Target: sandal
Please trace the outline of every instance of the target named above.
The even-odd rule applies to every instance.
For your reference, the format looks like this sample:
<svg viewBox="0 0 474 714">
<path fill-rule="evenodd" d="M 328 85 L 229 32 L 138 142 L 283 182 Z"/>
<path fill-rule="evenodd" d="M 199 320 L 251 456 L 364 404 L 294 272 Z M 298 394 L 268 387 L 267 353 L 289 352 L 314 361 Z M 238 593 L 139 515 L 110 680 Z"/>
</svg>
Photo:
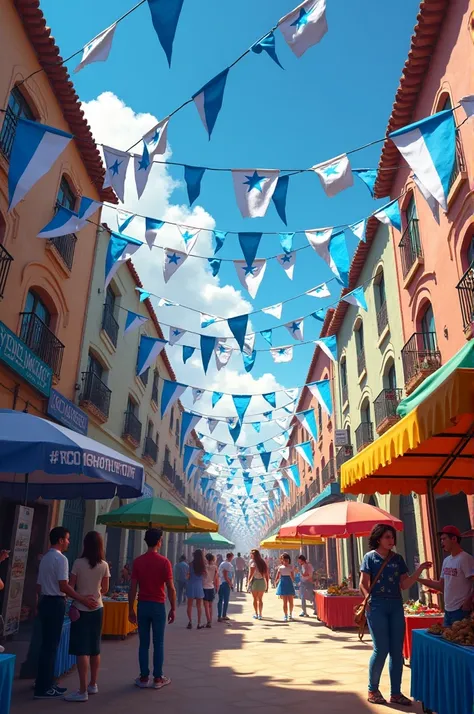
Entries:
<svg viewBox="0 0 474 714">
<path fill-rule="evenodd" d="M 398 694 L 400 695 L 392 695 L 390 698 L 390 703 L 392 703 L 404 706 L 410 706 L 412 705 L 412 701 L 407 697 L 402 694 Z"/>
<path fill-rule="evenodd" d="M 381 693 L 378 690 L 374 692 L 369 692 L 369 694 L 367 700 L 370 703 L 380 705 L 385 705 L 388 703 L 387 702 Z"/>
<path fill-rule="evenodd" d="M 190 621 L 186 627 L 186 629 L 191 630 L 192 628 L 192 624 Z"/>
<path fill-rule="evenodd" d="M 203 625 L 198 625 L 197 628 L 197 630 L 200 630 L 205 628 L 205 626 Z"/>
<path fill-rule="evenodd" d="M 212 626 L 211 622 L 208 622 L 205 627 L 210 629 Z"/>
</svg>

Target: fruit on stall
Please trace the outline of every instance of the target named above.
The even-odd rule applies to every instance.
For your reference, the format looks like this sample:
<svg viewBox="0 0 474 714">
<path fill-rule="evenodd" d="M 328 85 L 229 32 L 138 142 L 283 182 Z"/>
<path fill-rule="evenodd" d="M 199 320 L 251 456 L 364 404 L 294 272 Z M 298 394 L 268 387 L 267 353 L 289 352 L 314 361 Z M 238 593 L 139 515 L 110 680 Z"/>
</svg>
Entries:
<svg viewBox="0 0 474 714">
<path fill-rule="evenodd" d="M 474 646 L 474 624 L 470 617 L 466 619 L 456 622 L 450 627 L 444 629 L 443 636 L 444 638 L 453 643 L 465 646 Z"/>
</svg>

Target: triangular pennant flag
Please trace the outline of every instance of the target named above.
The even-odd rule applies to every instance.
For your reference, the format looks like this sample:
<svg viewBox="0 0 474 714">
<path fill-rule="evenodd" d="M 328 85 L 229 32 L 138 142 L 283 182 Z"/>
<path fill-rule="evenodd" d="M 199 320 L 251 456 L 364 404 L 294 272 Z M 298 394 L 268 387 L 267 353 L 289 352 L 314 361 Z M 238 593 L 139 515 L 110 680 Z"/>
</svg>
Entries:
<svg viewBox="0 0 474 714">
<path fill-rule="evenodd" d="M 179 328 L 170 326 L 169 331 L 169 343 L 172 347 L 174 345 L 178 342 L 178 340 L 179 342 L 186 332 L 186 331 Z"/>
<path fill-rule="evenodd" d="M 277 319 L 281 319 L 282 309 L 282 303 L 280 303 L 264 308 L 260 309 L 263 313 L 272 315 L 273 316 Z"/>
<path fill-rule="evenodd" d="M 234 443 L 235 444 L 239 437 L 241 432 L 242 426 L 239 420 L 236 420 L 233 426 L 229 423 L 228 422 L 228 427 L 229 433 Z"/>
<path fill-rule="evenodd" d="M 166 345 L 166 341 L 162 339 L 149 337 L 145 335 L 141 335 L 140 340 L 137 362 L 137 375 L 139 376 L 149 368 L 153 364 L 157 357 Z"/>
<path fill-rule="evenodd" d="M 230 318 L 228 318 L 227 323 L 242 352 L 244 350 L 245 338 L 247 329 L 249 314 L 237 316 Z"/>
<path fill-rule="evenodd" d="M 315 319 L 319 321 L 324 322 L 328 309 L 329 308 L 322 308 L 315 312 L 316 313 L 311 313 L 311 316 Z"/>
<path fill-rule="evenodd" d="M 196 470 L 196 466 L 194 465 L 190 465 L 188 470 L 187 473 L 187 478 L 188 482 L 190 482 L 193 476 L 194 471 Z"/>
<path fill-rule="evenodd" d="M 201 188 L 201 182 L 205 171 L 205 167 L 189 166 L 185 165 L 184 170 L 184 177 L 186 184 L 189 203 L 190 207 L 196 201 L 200 194 Z"/>
<path fill-rule="evenodd" d="M 288 278 L 291 280 L 293 279 L 294 268 L 296 260 L 296 251 L 291 253 L 286 253 L 276 256 L 277 260 L 284 270 Z"/>
<path fill-rule="evenodd" d="M 279 347 L 270 349 L 270 353 L 275 363 L 284 363 L 292 361 L 293 357 L 293 346 L 286 346 L 284 347 Z"/>
<path fill-rule="evenodd" d="M 311 447 L 311 443 L 308 441 L 295 445 L 294 447 L 299 455 L 306 461 L 311 468 L 313 468 L 314 463 L 312 450 Z"/>
<path fill-rule="evenodd" d="M 338 358 L 337 343 L 336 335 L 332 335 L 328 337 L 321 337 L 315 340 L 315 344 L 320 347 L 323 352 L 328 356 L 331 361 L 337 362 Z"/>
<path fill-rule="evenodd" d="M 148 321 L 148 317 L 133 312 L 127 309 L 127 314 L 124 332 L 124 335 L 138 328 L 143 324 Z"/>
<path fill-rule="evenodd" d="M 187 254 L 180 251 L 170 249 L 166 248 L 164 252 L 163 273 L 165 283 L 169 281 L 169 280 L 174 274 L 183 264 L 187 258 Z"/>
<path fill-rule="evenodd" d="M 211 272 L 214 278 L 215 277 L 217 276 L 220 270 L 221 264 L 222 261 L 218 259 L 214 258 L 208 258 L 208 262 L 211 269 Z"/>
<path fill-rule="evenodd" d="M 326 379 L 307 384 L 306 386 L 317 400 L 324 412 L 331 416 L 332 412 L 332 402 L 330 380 Z"/>
<path fill-rule="evenodd" d="M 218 453 L 221 453 L 226 446 L 227 444 L 224 442 L 218 442 L 217 440 L 216 445 L 216 446 Z"/>
<path fill-rule="evenodd" d="M 279 174 L 278 170 L 249 169 L 247 170 L 233 169 L 232 174 L 237 204 L 243 217 L 264 217 L 276 187 Z"/>
<path fill-rule="evenodd" d="M 199 400 L 201 399 L 203 395 L 205 390 L 203 389 L 196 388 L 192 388 L 192 390 L 193 404 L 194 404 Z"/>
<path fill-rule="evenodd" d="M 198 447 L 194 447 L 189 445 L 185 445 L 184 449 L 183 466 L 183 470 L 186 472 L 188 468 L 195 460 L 200 450 Z"/>
<path fill-rule="evenodd" d="M 250 266 L 244 261 L 234 261 L 234 265 L 237 273 L 238 278 L 241 283 L 248 291 L 252 298 L 255 298 L 266 269 L 266 260 L 255 260 Z"/>
<path fill-rule="evenodd" d="M 295 464 L 285 469 L 285 472 L 289 478 L 291 478 L 297 487 L 300 487 L 301 483 L 301 481 L 299 472 L 298 465 Z"/>
<path fill-rule="evenodd" d="M 117 271 L 121 264 L 127 261 L 143 244 L 142 242 L 118 233 L 111 232 L 106 256 L 105 267 L 105 290 L 112 278 Z M 149 297 L 149 292 L 146 296 Z"/>
<path fill-rule="evenodd" d="M 200 324 L 201 328 L 206 328 L 215 323 L 217 318 L 216 317 L 216 316 L 209 315 L 201 312 L 200 315 Z"/>
<path fill-rule="evenodd" d="M 181 396 L 188 387 L 184 384 L 163 379 L 163 383 L 160 406 L 160 413 L 162 419 L 171 407 Z"/>
<path fill-rule="evenodd" d="M 238 233 L 239 242 L 245 259 L 246 264 L 250 266 L 254 261 L 256 257 L 262 234 L 262 233 L 249 232 L 245 233 Z"/>
<path fill-rule="evenodd" d="M 264 443 L 260 443 L 256 445 L 258 446 L 256 447 L 259 453 L 265 452 L 265 447 Z"/>
<path fill-rule="evenodd" d="M 282 18 L 279 22 L 278 25 L 288 45 L 296 56 L 300 57 L 305 53 L 307 49 L 318 43 L 326 33 L 328 28 L 325 14 L 326 4 L 326 0 L 305 0 L 293 10 Z"/>
<path fill-rule="evenodd" d="M 349 293 L 345 295 L 343 295 L 341 299 L 348 303 L 361 308 L 366 311 L 368 310 L 363 287 L 358 287 Z"/>
<path fill-rule="evenodd" d="M 372 215 L 385 225 L 391 225 L 401 232 L 401 216 L 399 207 L 397 198 L 396 199 L 383 207 Z"/>
<path fill-rule="evenodd" d="M 288 428 L 289 424 L 290 421 L 288 417 L 283 417 L 285 418 L 280 418 L 275 420 L 276 424 L 281 428 L 285 430 Z"/>
<path fill-rule="evenodd" d="M 269 452 L 265 451 L 260 453 L 260 455 L 261 459 L 266 471 L 270 470 L 269 469 L 270 460 L 272 456 L 272 452 Z"/>
<path fill-rule="evenodd" d="M 261 422 L 251 422 L 251 425 L 256 432 L 259 433 L 261 429 Z"/>
<path fill-rule="evenodd" d="M 282 492 L 286 497 L 290 497 L 290 491 L 289 482 L 287 478 L 281 478 L 278 482 Z"/>
<path fill-rule="evenodd" d="M 246 412 L 251 400 L 252 395 L 232 395 L 232 398 L 240 423 L 242 423 Z"/>
<path fill-rule="evenodd" d="M 374 188 L 377 177 L 377 169 L 353 169 L 352 171 L 362 180 L 369 190 L 373 199 L 374 197 Z"/>
<path fill-rule="evenodd" d="M 209 418 L 207 418 L 206 421 L 208 427 L 211 433 L 213 433 L 214 429 L 215 429 L 219 422 L 217 419 Z M 216 404 L 218 400 L 219 399 L 217 399 Z"/>
<path fill-rule="evenodd" d="M 273 343 L 272 334 L 272 329 L 268 329 L 260 332 L 261 335 L 266 341 L 271 347 Z"/>
<path fill-rule="evenodd" d="M 158 302 L 158 307 L 170 307 L 172 306 L 179 307 L 179 304 L 161 297 Z"/>
<path fill-rule="evenodd" d="M 283 445 L 288 442 L 289 436 L 289 431 L 284 431 L 283 433 L 272 437 L 274 441 L 276 441 L 279 445 Z"/>
<path fill-rule="evenodd" d="M 252 489 L 254 478 L 244 479 L 244 485 L 248 496 L 250 496 L 250 494 Z"/>
<path fill-rule="evenodd" d="M 222 397 L 223 395 L 223 393 L 214 391 L 212 394 L 212 408 L 214 408 Z"/>
<path fill-rule="evenodd" d="M 180 233 L 184 243 L 186 253 L 189 255 L 193 248 L 196 242 L 201 229 L 191 228 L 184 226 L 177 225 L 177 227 Z"/>
<path fill-rule="evenodd" d="M 215 241 L 214 255 L 216 255 L 219 250 L 223 247 L 227 233 L 226 231 L 214 230 L 213 233 Z"/>
<path fill-rule="evenodd" d="M 367 220 L 366 218 L 353 224 L 349 225 L 349 228 L 356 237 L 366 243 L 366 234 Z"/>
<path fill-rule="evenodd" d="M 332 197 L 341 191 L 353 185 L 353 178 L 350 163 L 346 154 L 344 154 L 325 162 L 314 166 L 311 168 L 319 177 L 323 188 L 327 196 Z"/>
<path fill-rule="evenodd" d="M 255 362 L 257 354 L 257 350 L 253 350 L 251 354 L 242 353 L 243 362 L 245 371 L 248 373 L 253 369 Z"/>
<path fill-rule="evenodd" d="M 148 0 L 153 25 L 161 45 L 166 55 L 169 66 L 171 66 L 172 50 L 177 26 L 183 4 L 183 0 L 167 0 L 164 2 L 161 0 Z"/>
<path fill-rule="evenodd" d="M 144 144 L 144 149 L 142 157 L 134 156 L 134 171 L 137 194 L 138 198 L 140 199 L 146 187 L 153 164 L 150 158 L 146 144 Z"/>
<path fill-rule="evenodd" d="M 201 335 L 200 340 L 201 355 L 203 368 L 205 373 L 207 373 L 208 365 L 216 344 L 216 337 Z"/>
<path fill-rule="evenodd" d="M 260 54 L 264 51 L 272 58 L 275 63 L 283 69 L 284 69 L 281 64 L 276 53 L 276 45 L 273 30 L 260 40 L 254 44 L 251 48 L 252 51 L 257 54 Z"/>
<path fill-rule="evenodd" d="M 274 408 L 276 408 L 276 393 L 274 392 L 269 392 L 271 393 L 262 394 L 262 397 Z"/>
<path fill-rule="evenodd" d="M 167 144 L 167 132 L 169 120 L 169 116 L 159 122 L 142 137 L 145 146 L 149 157 L 152 159 L 156 155 L 161 155 L 166 152 Z"/>
<path fill-rule="evenodd" d="M 195 415 L 188 412 L 184 411 L 181 418 L 180 443 L 180 453 L 182 453 L 184 444 L 189 433 L 193 430 L 200 419 L 200 415 Z"/>
<path fill-rule="evenodd" d="M 244 348 L 243 350 L 244 354 L 251 355 L 253 352 L 255 343 L 256 335 L 255 333 L 247 333 L 244 342 Z"/>
<path fill-rule="evenodd" d="M 221 338 L 216 341 L 215 347 L 215 353 L 216 365 L 218 370 L 227 365 L 232 355 L 233 349 L 226 345 L 226 338 Z"/>
<path fill-rule="evenodd" d="M 343 231 L 332 234 L 332 228 L 305 232 L 307 238 L 311 245 L 318 254 L 327 264 L 338 279 L 346 288 L 348 284 L 349 258 L 345 237 Z"/>
<path fill-rule="evenodd" d="M 116 212 L 117 222 L 118 229 L 120 233 L 123 233 L 131 222 L 135 217 L 135 214 L 126 212 L 126 211 L 118 209 Z"/>
<path fill-rule="evenodd" d="M 304 337 L 303 335 L 304 321 L 301 317 L 300 319 L 291 321 L 284 325 L 287 329 L 292 337 L 297 340 L 303 341 Z"/>
<path fill-rule="evenodd" d="M 183 363 L 186 364 L 187 360 L 193 355 L 195 351 L 194 347 L 187 346 L 183 346 L 183 350 L 182 355 Z"/>
<path fill-rule="evenodd" d="M 73 233 L 77 233 L 80 230 L 87 224 L 87 220 L 102 204 L 82 196 L 79 212 L 77 213 L 63 206 L 59 206 L 54 216 L 42 230 L 36 236 L 40 238 L 50 238 L 59 237 Z"/>
<path fill-rule="evenodd" d="M 313 439 L 317 440 L 317 429 L 315 416 L 314 409 L 310 409 L 301 412 L 297 412 L 296 415 L 297 418 L 302 425 L 311 435 Z"/>
<path fill-rule="evenodd" d="M 431 194 L 421 182 L 414 173 L 413 178 L 414 182 L 426 201 L 431 211 L 436 222 L 439 224 L 440 219 L 439 216 L 439 210 L 440 206 L 438 202 Z"/>
<path fill-rule="evenodd" d="M 83 48 L 83 52 L 81 60 L 74 70 L 74 73 L 76 73 L 89 64 L 98 61 L 106 61 L 109 55 L 111 48 L 116 25 L 115 23 L 104 30 L 95 37 Z"/>
<path fill-rule="evenodd" d="M 286 205 L 290 175 L 281 176 L 280 174 L 272 196 L 272 200 L 279 216 L 283 223 L 287 226 Z"/>
<path fill-rule="evenodd" d="M 284 460 L 287 461 L 289 457 L 289 451 L 290 451 L 289 447 L 285 447 L 280 449 L 279 448 L 279 453 Z"/>
<path fill-rule="evenodd" d="M 232 457 L 226 454 L 225 457 L 227 465 L 230 466 L 233 464 L 235 459 Z"/>
<path fill-rule="evenodd" d="M 111 186 L 122 203 L 124 202 L 124 187 L 127 169 L 130 159 L 130 154 L 126 152 L 121 151 L 114 148 L 103 145 L 104 160 L 106 167 L 106 173 L 103 187 Z"/>
<path fill-rule="evenodd" d="M 151 251 L 157 236 L 158 231 L 161 229 L 164 224 L 164 221 L 156 219 L 149 217 L 145 217 L 145 238 L 148 245 Z"/>
<path fill-rule="evenodd" d="M 64 150 L 72 138 L 71 134 L 35 121 L 22 118 L 16 119 L 13 142 L 9 162 L 8 175 L 9 211 L 13 209 L 26 195 L 39 179 L 47 173 Z"/>
<path fill-rule="evenodd" d="M 224 93 L 228 72 L 228 67 L 207 83 L 192 97 L 210 139 L 219 113 L 222 106 Z"/>
<path fill-rule="evenodd" d="M 151 295 L 149 292 L 137 287 L 135 289 L 139 294 L 139 302 L 141 303 L 148 299 Z"/>
<path fill-rule="evenodd" d="M 465 111 L 466 117 L 468 119 L 474 116 L 474 95 L 468 95 L 459 100 L 459 103 Z"/>
<path fill-rule="evenodd" d="M 290 233 L 280 233 L 279 235 L 280 243 L 284 253 L 288 254 L 292 253 L 293 244 L 293 240 L 295 233 L 294 232 Z"/>
<path fill-rule="evenodd" d="M 306 292 L 306 295 L 317 298 L 321 298 L 330 297 L 330 292 L 325 282 L 324 283 Z"/>
</svg>

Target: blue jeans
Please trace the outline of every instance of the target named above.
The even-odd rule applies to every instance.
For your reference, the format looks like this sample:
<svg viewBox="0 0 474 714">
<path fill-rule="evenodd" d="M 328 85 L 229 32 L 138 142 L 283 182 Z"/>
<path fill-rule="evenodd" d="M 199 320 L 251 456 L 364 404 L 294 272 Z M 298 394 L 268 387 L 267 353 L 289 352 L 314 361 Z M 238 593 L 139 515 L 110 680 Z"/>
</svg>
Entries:
<svg viewBox="0 0 474 714">
<path fill-rule="evenodd" d="M 162 677 L 163 673 L 164 649 L 164 636 L 166 621 L 166 609 L 164 603 L 160 603 L 148 601 L 138 601 L 137 616 L 139 640 L 139 655 L 140 677 L 148 677 L 150 672 L 149 667 L 150 626 L 153 634 L 153 677 L 157 678 Z"/>
<path fill-rule="evenodd" d="M 220 585 L 218 593 L 219 594 L 218 605 L 218 616 L 219 618 L 227 616 L 227 611 L 229 603 L 230 597 L 230 587 L 227 582 L 224 582 Z"/>
<path fill-rule="evenodd" d="M 306 600 L 310 601 L 314 610 L 314 604 L 313 583 L 310 581 L 301 581 L 299 590 L 300 592 L 302 612 L 307 615 Z"/>
<path fill-rule="evenodd" d="M 444 618 L 444 626 L 450 627 L 456 622 L 464 619 L 468 617 L 470 612 L 460 609 L 453 611 L 445 611 Z"/>
<path fill-rule="evenodd" d="M 372 638 L 374 650 L 369 663 L 369 692 L 378 692 L 381 675 L 388 654 L 390 655 L 389 668 L 391 687 L 391 695 L 400 695 L 403 666 L 403 656 L 402 652 L 405 630 L 405 622 L 402 599 L 376 598 L 371 598 L 370 607 L 367 616 L 367 620 Z"/>
<path fill-rule="evenodd" d="M 187 581 L 177 581 L 176 586 L 177 584 L 177 602 L 178 606 L 182 604 L 186 601 L 186 589 Z"/>
</svg>

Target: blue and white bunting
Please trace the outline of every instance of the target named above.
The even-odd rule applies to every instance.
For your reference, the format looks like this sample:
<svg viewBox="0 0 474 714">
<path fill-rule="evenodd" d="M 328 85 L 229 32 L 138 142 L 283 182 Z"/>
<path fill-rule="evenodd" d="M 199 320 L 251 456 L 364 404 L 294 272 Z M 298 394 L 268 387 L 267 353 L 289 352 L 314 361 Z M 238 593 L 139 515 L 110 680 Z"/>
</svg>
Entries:
<svg viewBox="0 0 474 714">
<path fill-rule="evenodd" d="M 220 422 L 216 419 L 209 417 L 207 418 L 206 419 L 206 423 L 210 431 L 212 434 L 216 427 L 219 423 Z"/>
<path fill-rule="evenodd" d="M 251 425 L 256 432 L 259 433 L 260 433 L 261 429 L 261 422 L 251 422 Z"/>
<path fill-rule="evenodd" d="M 220 270 L 222 261 L 220 259 L 212 258 L 208 258 L 208 262 L 210 267 L 212 276 L 215 277 L 217 276 Z"/>
<path fill-rule="evenodd" d="M 242 353 L 243 364 L 245 370 L 248 374 L 252 370 L 255 364 L 257 354 L 257 350 L 253 350 L 250 354 Z"/>
<path fill-rule="evenodd" d="M 368 188 L 373 199 L 374 197 L 374 190 L 375 184 L 377 177 L 377 173 L 378 173 L 376 169 L 352 169 L 353 173 L 357 175 L 363 182 Z"/>
<path fill-rule="evenodd" d="M 194 228 L 190 228 L 182 225 L 178 225 L 177 227 L 182 237 L 186 253 L 189 255 L 191 252 L 196 242 L 201 229 Z"/>
<path fill-rule="evenodd" d="M 288 479 L 280 476 L 280 477 L 281 478 L 277 479 L 281 490 L 285 497 L 289 497 L 290 495 L 290 490 L 289 483 Z"/>
<path fill-rule="evenodd" d="M 401 231 L 401 216 L 399 207 L 397 198 L 396 199 L 383 207 L 372 215 L 380 221 L 380 222 L 387 225 L 391 225 L 399 231 Z"/>
<path fill-rule="evenodd" d="M 134 158 L 134 172 L 136 189 L 139 200 L 142 196 L 146 187 L 153 164 L 153 163 L 150 157 L 145 143 L 142 157 L 135 155 Z"/>
<path fill-rule="evenodd" d="M 149 368 L 155 361 L 157 357 L 166 345 L 166 341 L 158 338 L 149 337 L 145 335 L 141 335 L 140 340 L 137 362 L 137 375 L 139 376 Z"/>
<path fill-rule="evenodd" d="M 200 338 L 200 344 L 202 363 L 205 375 L 207 372 L 208 366 L 215 347 L 217 338 L 216 337 L 201 335 Z"/>
<path fill-rule="evenodd" d="M 223 393 L 215 391 L 212 394 L 212 401 L 211 399 L 212 404 L 212 408 L 214 408 L 223 396 Z"/>
<path fill-rule="evenodd" d="M 145 220 L 145 238 L 149 248 L 151 250 L 155 242 L 159 230 L 163 227 L 164 223 L 162 220 L 146 217 Z"/>
<path fill-rule="evenodd" d="M 139 302 L 141 303 L 143 302 L 151 296 L 151 293 L 141 288 L 137 287 L 135 289 L 139 294 Z"/>
<path fill-rule="evenodd" d="M 162 155 L 166 152 L 167 144 L 167 132 L 169 120 L 169 116 L 161 120 L 145 134 L 142 138 L 149 157 L 151 160 L 156 155 Z"/>
<path fill-rule="evenodd" d="M 260 333 L 261 335 L 272 348 L 273 343 L 272 330 L 273 329 L 265 329 L 267 330 L 262 330 Z"/>
<path fill-rule="evenodd" d="M 312 169 L 319 177 L 323 188 L 327 196 L 332 197 L 341 191 L 353 185 L 353 178 L 350 163 L 346 153 L 327 161 L 313 166 Z"/>
<path fill-rule="evenodd" d="M 336 362 L 338 358 L 337 345 L 337 340 L 336 335 L 332 335 L 328 337 L 320 337 L 314 341 L 317 346 L 328 356 L 331 361 Z"/>
<path fill-rule="evenodd" d="M 202 87 L 197 93 L 192 96 L 202 121 L 210 139 L 219 113 L 222 106 L 227 77 L 229 69 L 227 68 Z"/>
<path fill-rule="evenodd" d="M 84 47 L 81 60 L 74 70 L 75 74 L 89 64 L 100 61 L 107 61 L 112 45 L 113 38 L 116 27 L 116 23 L 115 23 L 104 30 L 95 37 Z"/>
<path fill-rule="evenodd" d="M 328 28 L 325 14 L 326 6 L 326 0 L 306 0 L 281 19 L 278 24 L 279 28 L 292 51 L 297 57 L 301 57 L 308 49 L 318 43 L 326 33 Z"/>
<path fill-rule="evenodd" d="M 189 467 L 194 463 L 201 449 L 197 447 L 194 447 L 189 445 L 185 445 L 184 448 L 183 466 L 183 470 L 186 472 Z"/>
<path fill-rule="evenodd" d="M 270 349 L 270 353 L 275 363 L 286 363 L 292 361 L 293 357 L 293 346 L 285 346 L 283 347 L 276 347 Z"/>
<path fill-rule="evenodd" d="M 357 287 L 352 291 L 341 298 L 343 300 L 348 303 L 367 311 L 368 309 L 364 293 L 363 287 Z"/>
<path fill-rule="evenodd" d="M 201 182 L 205 171 L 205 167 L 189 166 L 185 165 L 184 170 L 184 177 L 187 189 L 188 198 L 190 207 L 196 201 L 200 194 L 201 188 Z"/>
<path fill-rule="evenodd" d="M 276 409 L 276 392 L 270 392 L 268 393 L 262 394 L 262 396 L 270 405 L 271 406 Z"/>
<path fill-rule="evenodd" d="M 365 218 L 361 220 L 348 226 L 351 231 L 359 240 L 366 241 L 366 235 L 367 219 Z"/>
<path fill-rule="evenodd" d="M 183 446 L 189 434 L 195 427 L 199 421 L 201 417 L 199 415 L 195 415 L 186 411 L 184 411 L 181 418 L 180 441 L 180 453 L 182 454 L 183 450 Z"/>
<path fill-rule="evenodd" d="M 136 216 L 124 210 L 118 209 L 116 213 L 118 232 L 123 233 L 128 226 Z"/>
<path fill-rule="evenodd" d="M 201 399 L 203 395 L 205 390 L 200 388 L 192 388 L 192 392 L 193 404 L 194 404 Z"/>
<path fill-rule="evenodd" d="M 295 264 L 296 260 L 296 252 L 289 253 L 285 253 L 276 257 L 278 262 L 284 270 L 287 277 L 291 280 L 293 279 L 294 269 Z"/>
<path fill-rule="evenodd" d="M 122 203 L 124 202 L 124 187 L 128 165 L 131 157 L 129 153 L 110 147 L 103 145 L 104 160 L 106 167 L 106 172 L 103 187 L 112 187 L 117 196 Z"/>
<path fill-rule="evenodd" d="M 232 399 L 240 422 L 242 424 L 244 417 L 249 405 L 253 395 L 232 395 Z"/>
<path fill-rule="evenodd" d="M 423 196 L 429 207 L 433 215 L 435 221 L 439 224 L 440 220 L 439 212 L 440 206 L 438 202 L 425 187 L 419 180 L 415 173 L 413 179 L 418 189 Z"/>
<path fill-rule="evenodd" d="M 183 0 L 167 0 L 164 2 L 161 0 L 147 0 L 151 14 L 153 25 L 161 45 L 167 58 L 169 66 L 171 66 L 173 44 L 178 23 L 183 3 Z"/>
<path fill-rule="evenodd" d="M 303 341 L 304 337 L 303 334 L 304 325 L 304 321 L 302 318 L 295 320 L 289 322 L 284 325 L 289 332 L 292 337 L 296 340 Z"/>
<path fill-rule="evenodd" d="M 57 211 L 51 220 L 38 234 L 38 238 L 52 238 L 67 235 L 78 232 L 87 224 L 87 220 L 99 209 L 102 204 L 87 197 L 82 197 L 78 212 L 76 213 L 65 207 L 59 206 Z"/>
<path fill-rule="evenodd" d="M 332 227 L 323 229 L 306 231 L 305 234 L 311 246 L 326 263 L 342 285 L 347 286 L 348 282 L 349 262 L 349 258 L 346 241 L 342 231 L 334 234 Z"/>
<path fill-rule="evenodd" d="M 200 312 L 200 326 L 203 330 L 204 329 L 215 323 L 218 317 L 204 313 Z"/>
<path fill-rule="evenodd" d="M 326 283 L 324 283 L 306 292 L 306 295 L 320 299 L 326 297 L 330 297 L 330 292 L 328 288 Z"/>
<path fill-rule="evenodd" d="M 301 482 L 298 465 L 296 464 L 295 464 L 285 469 L 285 472 L 289 478 L 291 478 L 297 487 L 300 487 L 301 483 Z"/>
<path fill-rule="evenodd" d="M 233 353 L 233 349 L 226 344 L 226 338 L 218 338 L 215 347 L 215 354 L 216 366 L 218 370 L 222 369 L 223 367 L 227 365 Z"/>
<path fill-rule="evenodd" d="M 184 345 L 182 349 L 182 356 L 183 364 L 186 364 L 187 360 L 194 354 L 196 348 Z"/>
<path fill-rule="evenodd" d="M 239 420 L 238 419 L 234 421 L 232 421 L 232 422 L 228 420 L 228 427 L 229 433 L 234 443 L 235 444 L 239 437 L 241 432 L 242 426 Z"/>
<path fill-rule="evenodd" d="M 256 257 L 262 234 L 263 233 L 249 232 L 240 232 L 238 235 L 239 242 L 245 261 L 248 265 L 252 265 Z"/>
<path fill-rule="evenodd" d="M 276 53 L 276 46 L 275 37 L 273 31 L 266 35 L 260 40 L 253 45 L 252 44 L 251 50 L 256 54 L 260 54 L 265 51 L 271 59 L 280 67 L 284 69 L 281 64 Z"/>
<path fill-rule="evenodd" d="M 243 287 L 247 289 L 252 298 L 255 298 L 264 275 L 266 268 L 267 261 L 263 259 L 259 259 L 254 261 L 250 266 L 244 261 L 234 261 L 234 265 L 237 273 L 238 278 Z"/>
<path fill-rule="evenodd" d="M 309 409 L 301 412 L 297 412 L 296 416 L 299 421 L 306 430 L 312 437 L 313 439 L 317 440 L 317 428 L 315 416 L 314 409 Z"/>
<path fill-rule="evenodd" d="M 279 303 L 274 305 L 263 308 L 261 310 L 263 313 L 271 315 L 277 319 L 281 319 L 282 309 L 282 303 Z"/>
<path fill-rule="evenodd" d="M 255 343 L 256 335 L 255 333 L 247 333 L 245 337 L 244 344 L 243 353 L 250 356 L 253 352 Z"/>
<path fill-rule="evenodd" d="M 307 387 L 311 393 L 316 399 L 324 412 L 331 416 L 332 412 L 332 402 L 330 381 L 327 379 L 306 384 Z"/>
<path fill-rule="evenodd" d="M 142 325 L 147 322 L 149 318 L 145 316 L 135 313 L 127 309 L 127 314 L 125 326 L 124 331 L 124 335 L 138 328 Z"/>
<path fill-rule="evenodd" d="M 215 244 L 214 251 L 214 255 L 216 255 L 219 250 L 223 247 L 227 233 L 226 231 L 216 230 L 214 230 L 213 233 Z"/>
<path fill-rule="evenodd" d="M 244 314 L 227 319 L 228 326 L 237 342 L 239 346 L 241 351 L 243 352 L 245 345 L 245 340 L 248 322 L 249 314 Z"/>
<path fill-rule="evenodd" d="M 308 464 L 312 469 L 314 465 L 313 453 L 311 447 L 311 443 L 308 441 L 296 445 L 294 447 L 297 452 Z"/>
<path fill-rule="evenodd" d="M 446 212 L 447 200 L 456 157 L 456 128 L 453 110 L 448 109 L 392 132 L 388 135 L 419 180 L 437 201 Z"/>
<path fill-rule="evenodd" d="M 283 223 L 287 226 L 286 205 L 289 182 L 290 175 L 280 175 L 278 179 L 277 184 L 273 193 L 272 200 L 278 214 Z"/>
<path fill-rule="evenodd" d="M 243 217 L 246 218 L 263 217 L 266 213 L 277 183 L 279 174 L 279 170 L 249 169 L 245 170 L 237 169 L 233 169 L 232 174 L 237 204 Z"/>
<path fill-rule="evenodd" d="M 47 173 L 72 139 L 71 134 L 31 120 L 20 118 L 16 120 L 16 127 L 10 157 L 8 175 L 9 211 L 13 209 L 25 196 L 41 177 Z"/>
<path fill-rule="evenodd" d="M 180 328 L 179 328 L 171 326 L 169 328 L 169 342 L 170 346 L 174 346 L 175 344 L 181 340 L 181 338 L 185 335 L 186 331 Z"/>
<path fill-rule="evenodd" d="M 293 250 L 293 240 L 295 233 L 291 232 L 289 233 L 280 233 L 279 236 L 280 243 L 283 250 L 287 254 L 291 254 Z"/>
<path fill-rule="evenodd" d="M 188 385 L 181 383 L 163 379 L 162 382 L 163 382 L 160 405 L 160 412 L 162 420 L 171 407 L 182 395 L 188 387 Z"/>
<path fill-rule="evenodd" d="M 112 232 L 109 242 L 106 256 L 105 267 L 105 283 L 104 287 L 106 288 L 122 263 L 126 262 L 143 244 L 142 242 L 118 233 Z M 149 297 L 149 292 L 146 296 Z"/>
<path fill-rule="evenodd" d="M 180 251 L 170 249 L 166 248 L 164 252 L 163 259 L 163 272 L 164 282 L 166 283 L 184 263 L 188 256 L 187 254 Z"/>
</svg>

